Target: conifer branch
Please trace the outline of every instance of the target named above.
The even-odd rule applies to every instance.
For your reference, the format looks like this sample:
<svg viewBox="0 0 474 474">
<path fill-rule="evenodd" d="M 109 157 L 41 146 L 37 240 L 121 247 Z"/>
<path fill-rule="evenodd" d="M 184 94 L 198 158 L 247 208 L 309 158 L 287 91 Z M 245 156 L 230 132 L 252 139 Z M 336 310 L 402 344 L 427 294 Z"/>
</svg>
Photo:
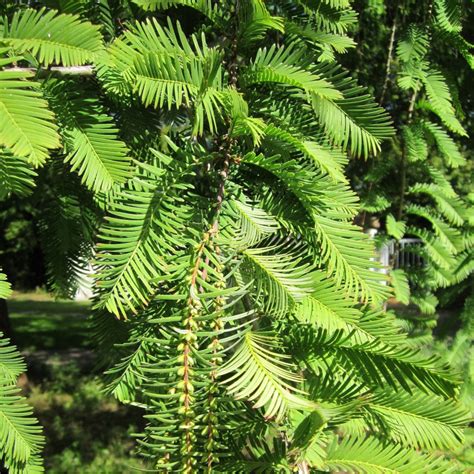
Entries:
<svg viewBox="0 0 474 474">
<path fill-rule="evenodd" d="M 83 66 L 71 66 L 67 67 L 63 66 L 54 66 L 44 69 L 45 68 L 22 67 L 15 67 L 5 68 L 2 70 L 6 71 L 35 74 L 36 76 L 41 78 L 46 77 L 50 75 L 61 76 L 84 76 L 86 77 L 94 75 L 94 66 L 90 65 L 85 65 Z"/>
<path fill-rule="evenodd" d="M 77 221 L 84 202 L 96 216 L 77 241 L 91 245 L 97 235 L 97 330 L 99 342 L 122 352 L 110 370 L 120 387 L 113 391 L 119 400 L 145 408 L 147 425 L 138 440 L 143 454 L 159 472 L 274 472 L 286 467 L 300 472 L 354 470 L 370 461 L 379 471 L 439 472 L 411 447 L 441 447 L 457 443 L 466 418 L 454 400 L 435 401 L 454 396 L 459 379 L 448 367 L 411 349 L 393 319 L 360 303 L 382 303 L 389 294 L 375 263 L 373 245 L 350 220 L 360 211 L 355 194 L 349 190 L 344 172 L 348 156 L 370 158 L 395 131 L 386 111 L 338 65 L 336 55 L 355 45 L 349 34 L 358 17 L 349 0 L 296 1 L 133 0 L 139 9 L 164 12 L 137 20 L 135 11 L 125 15 L 117 38 L 113 11 L 106 42 L 97 21 L 35 9 L 20 9 L 1 31 L 11 38 L 1 63 L 10 66 L 16 59 L 7 57 L 12 50 L 35 58 L 44 67 L 4 69 L 0 89 L 0 135 L 6 143 L 0 158 L 0 184 L 17 193 L 29 188 L 36 173 L 29 167 L 42 165 L 52 153 L 68 182 L 79 177 L 88 188 L 87 198 L 67 188 L 63 215 Z M 424 155 L 422 132 L 431 133 L 436 146 L 448 152 L 456 148 L 442 128 L 419 120 L 416 92 L 402 105 L 395 103 L 393 72 L 398 32 L 411 15 L 411 6 L 383 17 L 388 54 L 378 66 L 380 99 L 397 110 L 405 106 L 404 123 L 418 143 L 403 136 L 404 156 L 388 164 L 402 171 L 402 198 L 398 201 L 398 183 L 391 209 L 395 216 L 399 203 L 405 222 L 416 207 L 406 205 L 413 187 L 406 191 L 413 154 Z M 36 433 L 26 432 L 24 448 L 0 428 L 0 441 L 8 439 L 0 454 L 26 461 Z M 428 50 L 425 30 L 417 24 L 419 34 L 401 48 L 406 57 L 424 58 Z M 451 258 L 437 242 L 429 239 L 430 249 L 442 267 Z M 0 366 L 14 367 L 18 360 L 0 343 Z M 417 233 L 390 215 L 394 236 Z M 446 198 L 444 211 L 461 226 L 464 219 Z M 355 419 L 360 437 L 336 435 Z M 192 18 L 201 23 L 190 33 L 187 16 L 191 8 L 201 13 Z M 68 244 L 69 230 L 62 225 L 55 242 Z M 438 225 L 439 241 L 451 243 L 443 225 Z M 405 78 L 406 89 L 417 89 L 415 75 Z M 426 393 L 421 404 L 412 404 L 412 392 Z M 69 80 L 93 75 L 96 66 L 100 80 Z M 67 157 L 60 163 L 59 143 L 64 143 Z M 425 6 L 414 8 L 416 20 L 428 10 Z M 366 210 L 375 212 L 384 205 L 367 203 Z M 434 214 L 419 212 L 419 217 L 430 220 Z M 50 38 L 51 15 L 57 27 Z M 417 188 L 420 193 L 435 192 L 426 186 Z M 408 392 L 405 404 L 398 400 L 402 392 Z M 30 75 L 45 81 L 22 80 Z"/>
</svg>

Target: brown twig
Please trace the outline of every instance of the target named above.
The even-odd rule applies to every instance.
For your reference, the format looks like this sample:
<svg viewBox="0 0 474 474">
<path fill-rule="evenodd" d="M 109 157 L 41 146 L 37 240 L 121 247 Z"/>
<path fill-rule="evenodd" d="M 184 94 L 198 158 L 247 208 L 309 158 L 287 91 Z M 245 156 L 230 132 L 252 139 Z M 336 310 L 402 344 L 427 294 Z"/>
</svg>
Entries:
<svg viewBox="0 0 474 474">
<path fill-rule="evenodd" d="M 389 43 L 388 53 L 385 70 L 385 77 L 383 86 L 379 102 L 380 106 L 384 102 L 390 80 L 390 72 L 393 55 L 396 34 L 398 18 L 398 10 L 396 10 L 391 30 L 391 33 Z"/>
<path fill-rule="evenodd" d="M 94 69 L 92 65 L 86 65 L 82 66 L 70 66 L 72 67 L 55 66 L 45 69 L 36 68 L 30 67 L 16 67 L 6 68 L 2 71 L 8 71 L 24 73 L 29 73 L 36 74 L 40 77 L 44 77 L 50 74 L 62 76 L 68 75 L 75 76 L 92 76 L 94 72 Z"/>
</svg>

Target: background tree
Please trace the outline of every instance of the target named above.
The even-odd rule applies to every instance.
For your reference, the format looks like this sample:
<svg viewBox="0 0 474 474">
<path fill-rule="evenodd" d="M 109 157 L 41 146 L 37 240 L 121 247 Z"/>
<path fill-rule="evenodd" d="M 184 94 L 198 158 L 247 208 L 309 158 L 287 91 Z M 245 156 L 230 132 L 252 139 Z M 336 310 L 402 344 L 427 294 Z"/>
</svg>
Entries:
<svg viewBox="0 0 474 474">
<path fill-rule="evenodd" d="M 347 157 L 364 158 L 375 155 L 394 132 L 389 116 L 336 61 L 336 54 L 355 46 L 348 33 L 358 20 L 349 0 L 213 2 L 206 0 L 136 0 L 132 2 L 47 2 L 47 9 L 35 1 L 34 9 L 6 4 L 0 31 L 0 133 L 3 194 L 30 193 L 37 168 L 42 167 L 52 189 L 41 215 L 41 232 L 51 284 L 57 292 L 72 294 L 91 257 L 97 266 L 93 320 L 102 363 L 107 366 L 108 388 L 120 401 L 143 407 L 148 425 L 138 439 L 139 449 L 158 472 L 263 472 L 267 471 L 446 472 L 446 462 L 438 452 L 461 445 L 468 412 L 457 400 L 460 377 L 445 362 L 414 349 L 391 315 L 380 310 L 390 292 L 374 262 L 373 242 L 352 222 L 361 209 L 344 173 Z M 0 447 L 13 473 L 39 470 L 36 456 L 43 441 L 29 424 L 20 444 L 11 441 L 25 421 L 18 417 L 0 429 Z M 17 356 L 6 348 L 6 368 Z M 0 411 L 8 412 L 9 400 L 0 399 Z"/>
<path fill-rule="evenodd" d="M 366 164 L 353 160 L 350 173 L 355 188 L 361 196 L 364 213 L 360 216 L 367 221 L 374 215 L 383 223 L 384 236 L 397 240 L 405 236 L 419 238 L 424 244 L 408 247 L 407 251 L 420 254 L 425 265 L 402 268 L 391 273 L 401 300 L 414 302 L 425 314 L 434 314 L 440 295 L 449 295 L 439 289 L 455 286 L 456 290 L 450 294 L 462 293 L 471 286 L 467 280 L 472 271 L 472 197 L 470 183 L 472 179 L 471 140 L 466 136 L 472 122 L 467 111 L 472 110 L 472 96 L 469 85 L 472 81 L 473 47 L 465 38 L 472 38 L 472 6 L 469 2 L 455 1 L 397 2 L 356 2 L 361 20 L 358 36 L 362 45 L 352 57 L 351 65 L 356 69 L 362 81 L 370 80 L 377 96 L 391 113 L 398 131 L 396 139 L 384 146 L 383 159 L 370 161 Z M 402 294 L 407 276 L 410 284 L 411 296 Z M 377 58 L 367 62 L 367 55 Z"/>
</svg>

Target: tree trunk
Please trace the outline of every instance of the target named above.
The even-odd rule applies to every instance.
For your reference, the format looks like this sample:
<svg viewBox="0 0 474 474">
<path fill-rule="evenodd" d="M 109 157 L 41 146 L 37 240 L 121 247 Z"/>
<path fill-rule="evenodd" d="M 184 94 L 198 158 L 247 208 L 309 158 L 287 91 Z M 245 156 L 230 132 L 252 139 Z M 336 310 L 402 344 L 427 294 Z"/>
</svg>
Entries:
<svg viewBox="0 0 474 474">
<path fill-rule="evenodd" d="M 0 299 L 0 332 L 3 333 L 3 336 L 11 339 L 12 341 L 12 336 L 13 336 L 10 318 L 7 303 L 7 301 L 3 299 Z"/>
</svg>

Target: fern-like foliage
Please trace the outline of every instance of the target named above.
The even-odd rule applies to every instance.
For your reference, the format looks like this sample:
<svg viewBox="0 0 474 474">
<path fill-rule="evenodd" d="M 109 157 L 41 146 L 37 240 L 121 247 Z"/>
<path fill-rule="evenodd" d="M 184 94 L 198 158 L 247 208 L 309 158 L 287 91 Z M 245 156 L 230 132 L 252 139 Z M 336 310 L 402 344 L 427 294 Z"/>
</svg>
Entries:
<svg viewBox="0 0 474 474">
<path fill-rule="evenodd" d="M 164 10 L 171 8 L 181 7 L 179 6 L 189 7 L 196 10 L 212 19 L 219 14 L 218 9 L 213 4 L 211 0 L 133 0 L 133 2 L 145 10 L 149 11 Z"/>
<path fill-rule="evenodd" d="M 38 421 L 32 416 L 32 409 L 26 402 L 25 398 L 19 395 L 19 390 L 16 384 L 18 376 L 27 368 L 23 359 L 15 347 L 11 345 L 9 339 L 5 338 L 0 333 L 0 453 L 5 466 L 11 473 L 37 473 L 44 472 L 40 455 L 44 440 L 42 433 L 42 428 L 38 425 Z M 0 298 L 6 298 L 10 295 L 11 290 L 4 274 L 0 272 Z"/>
<path fill-rule="evenodd" d="M 26 196 L 30 194 L 34 185 L 34 179 L 37 175 L 37 174 L 25 158 L 14 156 L 8 149 L 4 149 L 0 156 L 0 200 L 4 200 L 12 194 L 15 194 L 21 196 Z"/>
<path fill-rule="evenodd" d="M 344 73 L 339 67 L 331 65 L 324 65 L 319 69 L 324 77 L 328 77 L 337 89 L 342 92 L 343 98 L 333 101 L 327 101 L 325 97 L 315 96 L 312 101 L 314 111 L 324 127 L 325 131 L 335 144 L 351 150 L 354 155 L 366 157 L 379 152 L 381 141 L 390 137 L 393 131 L 389 118 L 373 101 L 365 89 L 359 86 Z"/>
<path fill-rule="evenodd" d="M 250 281 L 255 279 L 256 283 L 255 293 L 257 299 L 262 300 L 262 310 L 269 314 L 277 315 L 284 315 L 294 303 L 298 302 L 305 298 L 312 290 L 313 285 L 312 270 L 310 266 L 301 262 L 301 259 L 297 257 L 298 253 L 298 247 L 286 250 L 278 244 L 257 248 L 248 248 L 243 251 L 244 262 L 242 271 L 243 277 Z"/>
<path fill-rule="evenodd" d="M 136 312 L 140 306 L 147 305 L 153 293 L 154 281 L 166 272 L 179 248 L 173 249 L 173 240 L 185 233 L 184 223 L 191 214 L 179 193 L 186 190 L 186 186 L 177 179 L 181 174 L 186 175 L 186 167 L 175 175 L 167 176 L 165 170 L 155 165 L 140 164 L 141 173 L 130 182 L 129 186 L 118 194 L 110 206 L 110 217 L 99 233 L 104 242 L 98 245 L 97 265 L 102 269 L 99 274 L 99 288 L 103 288 L 100 304 L 118 316 L 125 316 L 129 310 Z M 126 236 L 126 247 L 121 240 L 121 237 Z M 157 154 L 164 160 L 165 155 Z"/>
<path fill-rule="evenodd" d="M 0 272 L 0 298 L 5 299 L 10 296 L 11 292 L 11 287 L 7 279 L 5 274 Z"/>
<path fill-rule="evenodd" d="M 65 14 L 59 15 L 53 10 L 47 11 L 43 9 L 37 10 L 30 9 L 15 13 L 11 21 L 3 21 L 0 27 L 0 41 L 10 46 L 20 53 L 31 53 L 42 64 L 46 66 L 53 64 L 63 64 L 67 66 L 81 65 L 90 61 L 103 49 L 101 36 L 98 27 L 86 22 L 81 22 L 78 16 Z"/>
<path fill-rule="evenodd" d="M 79 90 L 76 83 L 63 81 L 59 83 L 50 80 L 47 84 L 51 104 L 61 128 L 64 142 L 65 161 L 71 164 L 71 169 L 77 171 L 86 186 L 97 192 L 107 192 L 115 184 L 124 182 L 129 175 L 130 163 L 127 157 L 128 150 L 125 144 L 117 137 L 118 131 L 111 117 L 106 114 L 106 110 L 102 107 L 97 97 L 91 96 L 86 98 L 88 92 Z"/>
<path fill-rule="evenodd" d="M 381 426 L 390 436 L 404 444 L 429 450 L 440 449 L 454 449 L 462 443 L 463 439 L 462 428 L 469 417 L 469 413 L 462 407 L 452 402 L 441 400 L 436 404 L 431 401 L 425 404 L 426 396 L 421 394 L 400 396 L 395 394 L 381 394 L 365 408 L 377 419 Z M 456 428 L 456 419 L 461 429 Z M 446 425 L 446 420 L 450 421 Z"/>
<path fill-rule="evenodd" d="M 363 439 L 363 438 L 348 438 L 339 444 L 337 443 L 332 443 L 325 465 L 329 470 L 341 470 L 345 472 L 353 473 L 376 474 L 384 472 L 404 473 L 421 472 L 427 468 L 429 472 L 438 473 L 444 472 L 445 466 L 437 466 L 436 459 L 417 454 L 414 454 L 395 446 L 385 446 L 376 438 Z"/>
<path fill-rule="evenodd" d="M 311 409 L 312 404 L 297 394 L 298 390 L 292 385 L 301 381 L 287 361 L 289 356 L 282 355 L 280 351 L 276 352 L 277 346 L 271 335 L 249 332 L 245 334 L 243 343 L 226 365 L 217 374 L 222 377 L 229 373 L 234 374 L 225 380 L 229 393 L 234 394 L 237 399 L 243 398 L 254 402 L 253 408 L 266 407 L 265 418 L 272 418 L 281 419 L 289 407 L 296 408 Z"/>
<path fill-rule="evenodd" d="M 390 276 L 391 274 L 392 284 L 394 289 L 395 297 L 398 301 L 406 305 L 408 305 L 410 301 L 410 289 L 408 279 L 406 273 L 401 269 L 391 270 Z"/>
<path fill-rule="evenodd" d="M 19 391 L 13 382 L 2 379 L 0 383 L 0 417 L 1 421 L 0 436 L 5 465 L 11 472 L 24 473 L 35 473 L 44 472 L 39 455 L 44 439 L 42 435 L 42 429 L 38 425 L 37 420 L 32 417 L 32 409 L 28 405 L 23 397 L 18 394 Z"/>
<path fill-rule="evenodd" d="M 381 472 L 445 472 L 444 461 L 422 452 L 459 446 L 468 416 L 455 399 L 460 381 L 457 373 L 442 359 L 417 351 L 382 304 L 390 296 L 389 279 L 402 299 L 409 298 L 403 272 L 384 275 L 375 260 L 375 244 L 354 221 L 360 210 L 358 196 L 350 189 L 345 167 L 350 159 L 374 157 L 395 131 L 388 113 L 337 63 L 337 56 L 356 44 L 349 38 L 358 16 L 348 0 L 284 1 L 245 0 L 236 2 L 136 0 L 120 10 L 116 27 L 107 20 L 102 30 L 77 16 L 38 9 L 19 10 L 3 19 L 1 41 L 9 58 L 18 50 L 30 67 L 93 64 L 93 74 L 73 79 L 64 68 L 38 69 L 37 82 L 29 82 L 24 72 L 3 69 L 1 107 L 3 81 L 18 97 L 12 109 L 20 118 L 13 123 L 0 115 L 1 152 L 35 165 L 45 164 L 44 177 L 54 176 L 41 227 L 52 287 L 71 296 L 89 263 L 93 265 L 95 335 L 104 355 L 108 393 L 145 411 L 146 428 L 137 438 L 139 451 L 157 472 Z M 436 147 L 448 163 L 462 165 L 454 145 L 435 117 L 452 131 L 462 133 L 455 113 L 455 100 L 434 65 L 426 64 L 427 46 L 411 45 L 423 32 L 399 47 L 400 62 L 408 69 L 402 86 L 420 94 L 418 109 L 428 116 L 405 127 L 410 158 Z M 393 236 L 419 235 L 441 278 L 459 261 L 450 251 L 463 255 L 469 240 L 451 229 L 468 221 L 455 195 L 437 174 L 436 183 L 409 184 L 406 192 L 441 209 L 446 221 L 414 206 L 400 216 L 392 210 L 388 225 Z M 7 451 L 20 447 L 15 462 L 30 462 L 26 448 L 36 456 L 37 433 L 28 425 L 23 431 L 24 443 L 13 442 L 15 434 L 6 428 Z M 113 19 L 111 2 L 101 11 L 57 1 L 61 11 Z M 25 192 L 25 171 L 5 168 L 11 192 Z M 372 208 L 390 208 L 391 201 L 382 195 Z M 408 215 L 426 220 L 426 228 L 413 227 Z M 55 116 L 44 100 L 31 84 L 40 84 Z M 133 22 L 123 11 L 136 12 L 143 10 Z M 18 370 L 16 355 L 5 369 Z M 456 20 L 444 17 L 445 30 Z M 12 354 L 0 349 L 0 361 Z"/>
<path fill-rule="evenodd" d="M 26 158 L 34 166 L 38 166 L 44 163 L 48 156 L 48 151 L 60 147 L 59 138 L 56 126 L 53 121 L 53 113 L 47 108 L 47 103 L 38 91 L 39 86 L 37 82 L 24 80 L 32 77 L 33 73 L 0 70 L 0 108 L 2 112 L 2 119 L 0 123 L 0 142 L 3 147 L 7 147 L 17 156 Z M 12 62 L 8 59 L 0 59 L 0 66 L 6 66 Z"/>
<path fill-rule="evenodd" d="M 43 211 L 38 223 L 40 240 L 45 257 L 49 288 L 58 296 L 65 297 L 74 297 L 78 288 L 85 285 L 86 275 L 90 272 L 89 263 L 92 257 L 92 249 L 91 241 L 95 233 L 100 213 L 90 194 L 86 190 L 79 187 L 77 177 L 70 174 L 64 174 L 59 163 L 51 170 L 61 179 L 51 195 L 51 189 L 46 190 L 44 200 L 42 201 Z"/>
</svg>

